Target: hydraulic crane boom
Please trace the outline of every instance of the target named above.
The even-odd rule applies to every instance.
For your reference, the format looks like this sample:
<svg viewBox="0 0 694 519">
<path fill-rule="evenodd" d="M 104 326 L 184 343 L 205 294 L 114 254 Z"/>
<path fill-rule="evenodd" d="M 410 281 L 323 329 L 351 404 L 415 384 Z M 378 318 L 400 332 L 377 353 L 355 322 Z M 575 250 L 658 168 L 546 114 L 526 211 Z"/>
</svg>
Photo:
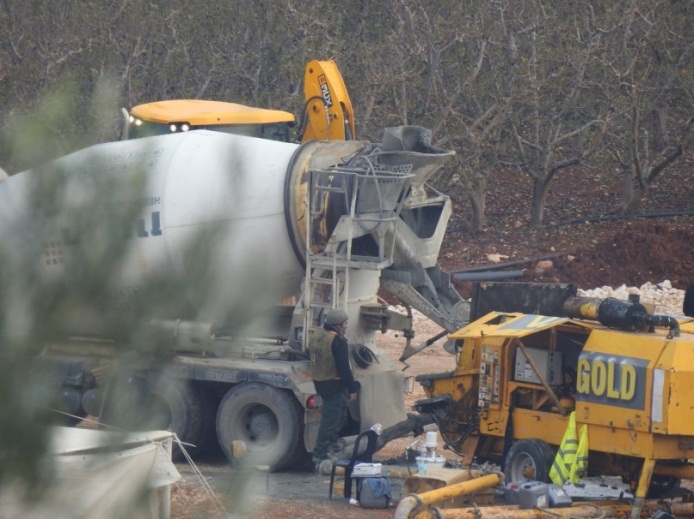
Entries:
<svg viewBox="0 0 694 519">
<path fill-rule="evenodd" d="M 330 60 L 324 61 L 315 60 L 308 63 L 306 69 L 304 83 L 305 106 L 303 127 L 300 131 L 300 140 L 304 142 L 311 140 L 351 140 L 355 138 L 354 116 L 351 102 L 341 74 L 334 61 Z"/>
</svg>

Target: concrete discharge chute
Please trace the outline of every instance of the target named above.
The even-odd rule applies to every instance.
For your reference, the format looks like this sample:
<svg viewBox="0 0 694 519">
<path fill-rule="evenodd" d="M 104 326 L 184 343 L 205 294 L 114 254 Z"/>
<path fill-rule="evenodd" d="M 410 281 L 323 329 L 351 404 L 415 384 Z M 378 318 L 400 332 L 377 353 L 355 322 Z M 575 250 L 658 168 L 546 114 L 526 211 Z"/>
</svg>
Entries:
<svg viewBox="0 0 694 519">
<path fill-rule="evenodd" d="M 426 182 L 453 153 L 431 147 L 429 131 L 414 126 L 389 130 L 383 144 L 355 141 L 313 141 L 299 145 L 202 130 L 98 145 L 13 176 L 0 184 L 0 255 L 3 271 L 18 273 L 4 294 L 14 304 L 13 335 L 39 337 L 41 366 L 51 368 L 52 383 L 61 388 L 63 409 L 77 417 L 95 413 L 116 424 L 124 415 L 138 426 L 172 428 L 182 440 L 201 447 L 217 441 L 230 458 L 231 441 L 246 441 L 252 461 L 282 468 L 298 461 L 312 447 L 320 414 L 320 401 L 315 398 L 303 344 L 308 330 L 319 325 L 326 308 L 343 307 L 350 315 L 349 339 L 356 352 L 355 373 L 363 388 L 352 414 L 351 434 L 379 422 L 388 427 L 406 418 L 402 394 L 403 374 L 375 345 L 375 333 L 390 328 L 409 330 L 412 323 L 381 305 L 376 294 L 384 279 L 418 279 L 413 290 L 401 292 L 405 302 L 430 315 L 443 315 L 452 322 L 460 321 L 461 301 L 447 285 L 431 281 L 450 211 L 450 200 Z M 144 403 L 157 406 L 157 412 L 134 413 Z M 127 395 L 133 403 L 116 406 Z M 275 304 L 292 297 L 295 304 Z"/>
</svg>

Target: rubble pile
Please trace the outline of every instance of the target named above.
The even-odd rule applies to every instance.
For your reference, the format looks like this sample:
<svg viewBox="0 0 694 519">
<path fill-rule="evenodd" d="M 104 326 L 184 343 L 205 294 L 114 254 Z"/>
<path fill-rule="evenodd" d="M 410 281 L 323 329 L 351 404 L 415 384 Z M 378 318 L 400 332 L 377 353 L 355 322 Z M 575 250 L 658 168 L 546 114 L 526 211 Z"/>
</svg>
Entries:
<svg viewBox="0 0 694 519">
<path fill-rule="evenodd" d="M 674 315 L 681 315 L 684 296 L 684 290 L 673 288 L 670 280 L 666 280 L 659 283 L 654 284 L 650 282 L 645 283 L 639 287 L 623 285 L 616 288 L 605 286 L 597 288 L 584 290 L 583 288 L 578 290 L 578 296 L 600 298 L 613 297 L 622 300 L 627 300 L 630 294 L 639 294 L 641 303 L 651 303 L 656 305 L 655 312 L 659 314 Z"/>
</svg>

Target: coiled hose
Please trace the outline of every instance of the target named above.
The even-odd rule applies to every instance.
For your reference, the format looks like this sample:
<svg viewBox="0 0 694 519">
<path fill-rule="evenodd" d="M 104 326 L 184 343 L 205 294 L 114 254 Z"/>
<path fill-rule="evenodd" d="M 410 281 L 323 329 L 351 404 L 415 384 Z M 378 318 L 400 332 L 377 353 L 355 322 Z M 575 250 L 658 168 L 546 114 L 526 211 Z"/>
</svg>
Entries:
<svg viewBox="0 0 694 519">
<path fill-rule="evenodd" d="M 367 368 L 375 362 L 379 362 L 377 358 L 373 351 L 364 345 L 358 345 L 353 349 L 352 354 L 353 358 L 355 362 L 360 368 L 365 369 Z"/>
</svg>

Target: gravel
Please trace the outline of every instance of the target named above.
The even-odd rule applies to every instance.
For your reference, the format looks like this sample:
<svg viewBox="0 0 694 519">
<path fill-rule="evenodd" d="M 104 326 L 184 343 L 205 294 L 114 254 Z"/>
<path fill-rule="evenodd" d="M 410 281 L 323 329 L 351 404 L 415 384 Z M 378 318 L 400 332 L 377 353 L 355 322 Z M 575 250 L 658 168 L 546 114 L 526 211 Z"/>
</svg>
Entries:
<svg viewBox="0 0 694 519">
<path fill-rule="evenodd" d="M 684 290 L 673 288 L 669 280 L 654 284 L 649 282 L 638 287 L 622 285 L 616 288 L 607 286 L 586 290 L 579 289 L 578 296 L 602 298 L 613 297 L 622 300 L 627 300 L 630 294 L 639 294 L 641 303 L 650 303 L 656 305 L 655 312 L 659 314 L 674 315 L 681 315 L 684 296 Z"/>
</svg>

